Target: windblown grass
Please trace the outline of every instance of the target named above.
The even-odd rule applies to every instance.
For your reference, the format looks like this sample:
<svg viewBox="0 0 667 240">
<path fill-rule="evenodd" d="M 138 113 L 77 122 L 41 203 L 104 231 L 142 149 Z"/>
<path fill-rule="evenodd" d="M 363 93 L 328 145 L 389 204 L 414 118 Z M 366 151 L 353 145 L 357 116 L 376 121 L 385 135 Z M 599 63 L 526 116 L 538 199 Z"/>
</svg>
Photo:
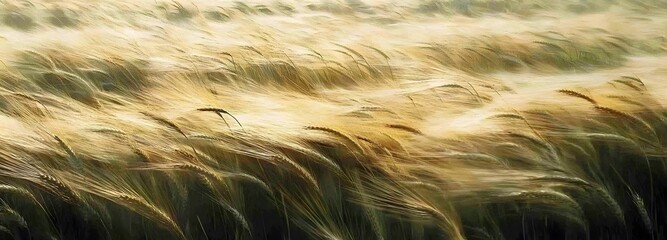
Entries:
<svg viewBox="0 0 667 240">
<path fill-rule="evenodd" d="M 667 118 L 664 62 L 664 5 L 659 1 L 412 1 L 396 3 L 356 1 L 260 1 L 213 3 L 202 1 L 101 2 L 99 9 L 84 1 L 31 3 L 12 2 L 2 9 L 3 20 L 0 77 L 0 237 L 19 239 L 549 239 L 665 239 L 667 183 Z"/>
</svg>

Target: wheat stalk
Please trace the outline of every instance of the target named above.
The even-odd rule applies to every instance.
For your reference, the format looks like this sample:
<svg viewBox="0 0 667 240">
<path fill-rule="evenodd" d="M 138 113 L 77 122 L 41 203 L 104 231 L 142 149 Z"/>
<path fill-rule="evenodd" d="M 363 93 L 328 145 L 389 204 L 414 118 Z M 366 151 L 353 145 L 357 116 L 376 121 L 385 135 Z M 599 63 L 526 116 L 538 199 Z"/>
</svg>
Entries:
<svg viewBox="0 0 667 240">
<path fill-rule="evenodd" d="M 188 138 L 184 131 L 174 123 L 167 119 L 151 113 L 147 112 L 142 112 L 140 113 L 159 123 L 177 132 L 183 136 L 187 139 Z"/>
<path fill-rule="evenodd" d="M 572 90 L 560 89 L 562 90 L 558 90 L 557 92 L 570 96 L 576 97 L 587 101 L 593 104 L 593 105 L 597 105 L 598 104 L 597 101 L 596 101 L 590 97 L 587 96 L 581 93 Z"/>
<path fill-rule="evenodd" d="M 58 143 L 61 148 L 68 154 L 68 158 L 70 165 L 76 169 L 77 171 L 81 171 L 83 169 L 83 165 L 82 161 L 78 158 L 72 149 L 63 141 L 56 135 L 53 135 L 53 137 Z"/>
<path fill-rule="evenodd" d="M 601 112 L 615 116 L 622 119 L 626 119 L 636 123 L 638 123 L 651 133 L 657 138 L 655 139 L 659 139 L 653 127 L 643 120 L 639 118 L 633 116 L 624 112 L 607 107 L 601 106 L 596 106 L 595 109 Z"/>
<path fill-rule="evenodd" d="M 120 204 L 132 209 L 136 212 L 145 217 L 153 220 L 160 224 L 167 229 L 175 233 L 182 239 L 187 239 L 178 225 L 168 214 L 154 205 L 151 204 L 144 199 L 130 194 L 118 192 L 110 195 L 110 197 Z"/>
<path fill-rule="evenodd" d="M 272 154 L 271 159 L 278 162 L 283 162 L 287 163 L 299 172 L 301 177 L 311 184 L 311 186 L 319 191 L 319 185 L 317 181 L 314 176 L 303 167 L 297 163 L 290 159 L 284 156 L 278 155 L 273 155 Z"/>
<path fill-rule="evenodd" d="M 199 111 L 210 112 L 214 112 L 223 119 L 224 122 L 225 120 L 225 125 L 226 123 L 229 129 L 229 126 L 226 121 L 222 115 L 223 114 L 229 115 L 231 117 L 237 122 L 242 129 L 244 129 L 243 128 L 242 124 L 238 121 L 239 120 L 227 111 L 223 109 L 219 108 L 200 108 L 196 109 Z"/>
<path fill-rule="evenodd" d="M 400 124 L 385 124 L 386 127 L 390 128 L 397 129 L 413 133 L 419 135 L 423 135 L 422 132 L 412 127 Z"/>
<path fill-rule="evenodd" d="M 357 149 L 363 153 L 365 153 L 364 149 L 355 141 L 350 137 L 343 133 L 333 129 L 332 128 L 315 126 L 307 126 L 303 129 L 309 130 L 313 130 L 325 132 L 329 133 L 340 138 L 341 138 L 349 143 L 352 143 Z"/>
<path fill-rule="evenodd" d="M 51 190 L 55 195 L 60 197 L 64 200 L 68 202 L 76 202 L 79 200 L 79 196 L 76 191 L 75 191 L 70 187 L 66 184 L 53 176 L 42 173 L 37 174 L 37 178 L 44 184 L 46 188 Z"/>
</svg>

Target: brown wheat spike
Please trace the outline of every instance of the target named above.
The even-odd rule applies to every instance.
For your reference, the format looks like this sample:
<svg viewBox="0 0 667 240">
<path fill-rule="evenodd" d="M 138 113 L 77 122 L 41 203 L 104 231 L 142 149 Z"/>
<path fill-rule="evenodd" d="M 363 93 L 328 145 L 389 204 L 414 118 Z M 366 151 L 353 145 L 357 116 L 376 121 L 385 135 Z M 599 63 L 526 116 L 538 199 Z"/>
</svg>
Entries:
<svg viewBox="0 0 667 240">
<path fill-rule="evenodd" d="M 54 139 L 58 142 L 59 146 L 68 154 L 68 160 L 71 166 L 75 168 L 77 171 L 81 171 L 83 166 L 81 161 L 76 155 L 70 147 L 56 135 L 53 135 Z"/>
<path fill-rule="evenodd" d="M 150 162 L 150 159 L 146 153 L 142 150 L 136 147 L 132 147 L 132 149 L 133 153 L 137 155 L 142 162 Z"/>
<path fill-rule="evenodd" d="M 394 156 L 387 148 L 376 142 L 368 138 L 360 136 L 356 136 L 357 138 L 358 139 L 365 142 L 370 144 L 374 147 L 382 151 L 385 155 L 390 157 L 393 158 Z"/>
<path fill-rule="evenodd" d="M 543 176 L 535 178 L 534 180 L 540 180 L 549 182 L 554 181 L 561 182 L 569 184 L 576 185 L 582 188 L 586 192 L 592 192 L 594 196 L 602 197 L 602 200 L 613 213 L 617 220 L 622 223 L 624 222 L 624 214 L 622 209 L 615 199 L 604 189 L 598 185 L 590 183 L 580 178 L 574 177 L 564 176 L 552 175 L 550 176 Z"/>
<path fill-rule="evenodd" d="M 227 123 L 222 114 L 224 114 L 228 115 L 234 119 L 245 132 L 242 125 L 239 120 L 227 111 L 223 109 L 219 108 L 199 108 L 196 110 L 200 111 L 209 112 L 214 112 L 220 116 L 223 120 L 227 124 Z M 229 125 L 226 126 L 230 127 L 229 126 Z"/>
<path fill-rule="evenodd" d="M 396 114 L 396 113 L 390 110 L 383 107 L 377 106 L 362 106 L 361 108 L 360 106 L 360 111 L 380 112 L 385 112 L 389 113 Z"/>
<path fill-rule="evenodd" d="M 438 192 L 442 192 L 443 190 L 442 188 L 434 184 L 421 181 L 400 181 L 401 184 L 409 185 L 411 189 L 414 185 L 414 187 L 418 187 L 422 188 L 427 189 L 430 191 Z"/>
<path fill-rule="evenodd" d="M 332 71 L 333 71 L 341 76 L 343 76 L 347 78 L 349 80 L 354 80 L 354 78 L 350 75 L 347 73 L 332 67 L 328 66 L 327 65 L 327 69 L 328 69 Z"/>
<path fill-rule="evenodd" d="M 591 156 L 583 147 L 579 145 L 569 141 L 565 141 L 560 143 L 563 145 L 566 145 L 572 148 L 572 149 L 576 149 L 579 153 L 583 154 L 585 157 L 590 158 Z M 563 146 L 559 148 L 564 148 L 564 146 Z M 573 154 L 571 150 L 570 152 L 572 154 Z"/>
<path fill-rule="evenodd" d="M 189 161 L 190 162 L 198 162 L 199 159 L 195 156 L 182 150 L 178 149 L 174 149 L 174 152 L 179 155 L 183 157 Z"/>
<path fill-rule="evenodd" d="M 241 47 L 252 51 L 256 53 L 261 56 L 264 56 L 264 54 L 256 48 L 252 46 L 241 46 Z"/>
<path fill-rule="evenodd" d="M 620 118 L 627 119 L 636 123 L 639 123 L 653 134 L 656 135 L 655 131 L 654 131 L 653 127 L 646 122 L 641 119 L 620 111 L 607 107 L 600 106 L 596 106 L 595 109 L 600 111 Z"/>
<path fill-rule="evenodd" d="M 336 52 L 338 52 L 347 56 L 352 59 L 358 71 L 358 73 L 363 74 L 363 72 L 360 67 L 359 65 L 360 65 L 357 59 L 353 56 L 345 51 L 337 50 L 333 50 Z"/>
<path fill-rule="evenodd" d="M 172 166 L 178 169 L 187 170 L 213 178 L 219 181 L 221 180 L 221 177 L 217 174 L 194 164 L 188 163 L 182 163 L 180 164 L 176 164 Z"/>
<path fill-rule="evenodd" d="M 427 219 L 435 220 L 438 226 L 444 230 L 453 239 L 464 239 L 462 234 L 453 219 L 442 213 L 438 208 L 434 206 L 420 195 L 410 190 L 402 191 L 386 184 L 381 185 L 383 186 L 376 186 L 375 189 L 382 188 L 379 195 L 370 195 L 369 198 L 374 204 L 382 207 L 385 211 L 397 213 L 403 215 Z M 391 192 L 402 192 L 397 195 Z"/>
<path fill-rule="evenodd" d="M 547 202 L 550 204 L 554 204 L 560 208 L 571 209 L 578 215 L 572 216 L 562 215 L 565 217 L 574 222 L 580 226 L 585 227 L 586 223 L 584 223 L 581 219 L 584 213 L 580 205 L 568 195 L 556 191 L 550 190 L 539 190 L 535 191 L 523 191 L 510 193 L 505 196 L 513 200 L 521 200 L 529 202 L 538 199 L 543 202 Z"/>
<path fill-rule="evenodd" d="M 593 99 L 592 98 L 578 92 L 570 90 L 562 89 L 561 89 L 557 91 L 557 92 L 571 96 L 583 99 L 595 105 L 599 104 Z"/>
<path fill-rule="evenodd" d="M 508 136 L 513 137 L 524 139 L 547 150 L 551 150 L 550 146 L 546 143 L 540 140 L 525 134 L 513 132 L 507 132 Z"/>
<path fill-rule="evenodd" d="M 384 146 L 368 138 L 361 136 L 355 136 L 356 138 L 360 140 L 368 143 L 372 145 L 376 148 L 384 152 L 385 155 L 388 156 L 393 157 L 393 156 L 389 150 Z"/>
<path fill-rule="evenodd" d="M 42 181 L 46 185 L 47 189 L 49 189 L 56 195 L 60 196 L 64 200 L 68 202 L 74 202 L 78 201 L 79 197 L 77 193 L 74 190 L 64 183 L 56 178 L 46 174 L 41 173 L 37 174 L 37 178 Z"/>
<path fill-rule="evenodd" d="M 113 197 L 117 200 L 119 200 L 119 204 L 126 206 L 134 211 L 147 218 L 155 221 L 168 230 L 172 231 L 178 235 L 182 239 L 187 239 L 184 235 L 177 223 L 162 210 L 151 204 L 142 198 L 123 193 L 116 193 Z"/>
<path fill-rule="evenodd" d="M 38 102 L 40 101 L 38 100 L 32 96 L 31 96 L 27 94 L 18 92 L 14 92 L 13 94 L 12 92 L 12 95 L 26 99 L 31 101 Z"/>
<path fill-rule="evenodd" d="M 180 129 L 176 124 L 166 119 L 156 115 L 146 112 L 140 112 L 143 114 L 154 120 L 159 123 L 166 126 L 179 133 L 187 140 L 189 141 L 189 139 L 185 132 Z M 192 149 L 192 150 L 196 155 L 197 151 L 194 146 L 190 143 L 188 143 Z"/>
<path fill-rule="evenodd" d="M 354 136 L 358 139 L 368 143 L 378 148 L 379 148 L 383 147 L 379 144 L 368 138 L 361 136 L 356 135 L 358 136 Z"/>
<path fill-rule="evenodd" d="M 289 147 L 294 150 L 317 161 L 329 167 L 337 173 L 341 173 L 343 171 L 342 170 L 339 165 L 327 157 L 312 149 L 294 144 L 294 145 L 290 144 Z"/>
<path fill-rule="evenodd" d="M 198 174 L 198 177 L 205 186 L 205 187 L 211 191 L 214 191 L 215 189 L 212 182 L 209 180 L 207 176 L 202 174 Z"/>
<path fill-rule="evenodd" d="M 96 127 L 98 128 L 89 129 L 89 131 L 98 133 L 125 136 L 128 134 L 123 131 L 118 129 L 105 127 Z"/>
<path fill-rule="evenodd" d="M 363 55 L 353 49 L 343 45 L 335 43 L 335 45 L 339 46 L 339 47 L 343 48 L 352 53 L 358 57 L 361 58 L 363 58 Z"/>
<path fill-rule="evenodd" d="M 453 88 L 462 89 L 466 91 L 472 96 L 479 97 L 479 95 L 474 93 L 469 89 L 461 85 L 457 84 L 444 84 L 433 88 L 434 90 L 438 88 Z M 471 87 L 473 86 L 471 85 L 470 85 Z"/>
<path fill-rule="evenodd" d="M 212 136 L 203 134 L 192 134 L 188 137 L 202 139 L 213 141 L 226 141 L 226 139 L 219 137 Z"/>
<path fill-rule="evenodd" d="M 630 97 L 619 95 L 607 95 L 606 97 L 614 99 L 617 99 L 623 102 L 624 102 L 641 107 L 645 107 L 645 105 L 639 101 L 634 100 L 630 99 Z"/>
<path fill-rule="evenodd" d="M 336 45 L 343 48 L 352 53 L 364 61 L 365 65 L 369 71 L 370 72 L 374 71 L 370 64 L 364 56 L 355 50 L 353 49 L 340 44 L 336 44 L 338 43 L 334 44 Z"/>
<path fill-rule="evenodd" d="M 620 77 L 626 79 L 637 82 L 638 83 L 644 87 L 645 87 L 645 86 L 644 82 L 639 79 L 640 78 L 629 76 L 622 76 Z"/>
<path fill-rule="evenodd" d="M 335 61 L 328 61 L 328 63 L 331 63 L 337 66 L 341 69 L 348 71 L 349 71 L 347 67 L 345 67 L 342 63 Z M 339 70 L 333 67 L 329 66 L 327 67 L 334 70 Z"/>
<path fill-rule="evenodd" d="M 637 209 L 640 214 L 642 221 L 649 232 L 652 232 L 652 225 L 651 220 L 645 206 L 643 199 L 636 192 L 632 191 L 631 194 L 632 192 L 633 201 Z"/>
<path fill-rule="evenodd" d="M 243 228 L 249 233 L 247 234 L 252 234 L 250 227 L 250 226 L 244 216 L 237 210 L 227 203 L 217 198 L 210 197 L 215 201 L 232 214 L 232 215 L 238 223 L 240 223 Z"/>
<path fill-rule="evenodd" d="M 499 113 L 501 114 L 496 114 L 489 117 L 489 119 L 502 118 L 508 118 L 522 120 L 526 120 L 524 117 L 518 114 L 512 113 Z"/>
<path fill-rule="evenodd" d="M 386 59 L 390 59 L 390 57 L 382 51 L 375 47 L 368 45 L 362 45 L 373 50 L 377 53 L 384 57 Z"/>
<path fill-rule="evenodd" d="M 617 82 L 622 84 L 637 91 L 641 91 L 643 90 L 639 87 L 635 85 L 631 82 L 626 80 L 620 80 L 616 79 L 618 80 L 614 80 L 611 82 Z"/>
<path fill-rule="evenodd" d="M 257 184 L 262 188 L 268 193 L 273 196 L 273 193 L 270 187 L 263 181 L 254 176 L 248 174 L 242 173 L 235 173 L 225 172 L 221 174 L 223 178 L 237 179 L 244 180 Z"/>
<path fill-rule="evenodd" d="M 412 127 L 400 124 L 385 124 L 386 127 L 391 128 L 397 129 L 413 133 L 418 135 L 422 135 L 422 132 Z"/>
<path fill-rule="evenodd" d="M 268 185 L 263 181 L 251 175 L 243 173 L 222 172 L 218 173 L 214 172 L 213 171 L 197 165 L 189 163 L 182 163 L 178 164 L 172 164 L 170 168 L 174 169 L 178 169 L 190 171 L 206 177 L 214 179 L 217 181 L 221 181 L 226 178 L 231 179 L 239 179 L 244 180 L 255 183 L 259 185 L 270 194 L 272 193 Z M 158 167 L 159 168 L 165 168 L 163 167 Z M 147 167 L 150 169 L 152 167 Z"/>
<path fill-rule="evenodd" d="M 348 142 L 353 144 L 359 150 L 363 153 L 365 153 L 364 149 L 355 141 L 351 138 L 345 134 L 333 129 L 326 127 L 310 126 L 306 126 L 305 129 L 308 130 L 313 130 L 326 132 L 336 136 L 342 138 Z"/>
<path fill-rule="evenodd" d="M 374 117 L 373 115 L 366 113 L 363 112 L 359 110 L 354 110 L 356 111 L 353 111 L 342 114 L 340 115 L 343 116 L 357 118 L 369 119 L 373 119 Z"/>
<path fill-rule="evenodd" d="M 284 156 L 278 155 L 274 155 L 270 157 L 274 160 L 287 163 L 290 165 L 300 173 L 300 176 L 309 182 L 315 189 L 319 191 L 319 185 L 316 180 L 314 176 L 303 167 L 297 163 L 290 159 Z"/>
<path fill-rule="evenodd" d="M 15 92 L 11 95 L 23 98 L 37 103 L 41 105 L 46 111 L 46 112 L 50 114 L 50 113 L 47 107 L 40 101 L 34 97 L 27 94 L 25 93 Z"/>
<path fill-rule="evenodd" d="M 441 156 L 461 159 L 468 160 L 478 160 L 485 161 L 491 163 L 498 163 L 506 167 L 508 166 L 508 163 L 502 158 L 491 155 L 484 154 L 484 153 L 462 152 L 448 152 L 446 153 L 441 153 Z"/>
<path fill-rule="evenodd" d="M 410 155 L 409 151 L 405 148 L 403 144 L 391 135 L 387 134 L 388 133 L 384 133 L 382 134 L 388 138 L 388 139 L 392 141 L 397 145 L 398 145 L 403 152 L 409 155 Z"/>
<path fill-rule="evenodd" d="M 186 134 L 174 123 L 164 118 L 153 114 L 148 112 L 140 112 L 144 115 L 161 124 L 179 133 L 185 137 L 186 139 L 188 138 Z"/>
</svg>

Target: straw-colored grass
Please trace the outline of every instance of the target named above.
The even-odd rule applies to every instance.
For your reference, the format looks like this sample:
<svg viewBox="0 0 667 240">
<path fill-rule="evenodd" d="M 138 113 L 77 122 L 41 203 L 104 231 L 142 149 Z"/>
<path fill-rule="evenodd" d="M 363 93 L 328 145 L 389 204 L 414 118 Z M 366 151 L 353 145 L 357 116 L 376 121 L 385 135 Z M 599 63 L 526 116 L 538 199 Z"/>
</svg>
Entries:
<svg viewBox="0 0 667 240">
<path fill-rule="evenodd" d="M 108 0 L 28 1 L 9 0 L 0 10 L 0 239 L 664 239 L 667 222 L 667 115 L 666 48 L 667 4 L 657 0 L 602 1 L 491 0 L 329 1 L 112 1 Z"/>
</svg>

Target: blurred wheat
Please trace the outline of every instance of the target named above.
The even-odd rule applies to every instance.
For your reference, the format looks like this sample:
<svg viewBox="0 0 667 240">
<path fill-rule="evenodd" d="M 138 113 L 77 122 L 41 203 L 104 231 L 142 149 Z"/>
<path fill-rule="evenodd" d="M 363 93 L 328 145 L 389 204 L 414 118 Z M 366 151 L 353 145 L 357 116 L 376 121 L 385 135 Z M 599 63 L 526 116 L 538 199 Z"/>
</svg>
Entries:
<svg viewBox="0 0 667 240">
<path fill-rule="evenodd" d="M 250 1 L 246 2 L 172 1 L 5 1 L 1 7 L 0 54 L 0 236 L 17 239 L 632 239 L 665 239 L 667 179 L 665 140 L 667 133 L 665 50 L 666 2 L 656 0 L 598 1 L 494 1 L 490 0 L 368 1 Z"/>
</svg>

